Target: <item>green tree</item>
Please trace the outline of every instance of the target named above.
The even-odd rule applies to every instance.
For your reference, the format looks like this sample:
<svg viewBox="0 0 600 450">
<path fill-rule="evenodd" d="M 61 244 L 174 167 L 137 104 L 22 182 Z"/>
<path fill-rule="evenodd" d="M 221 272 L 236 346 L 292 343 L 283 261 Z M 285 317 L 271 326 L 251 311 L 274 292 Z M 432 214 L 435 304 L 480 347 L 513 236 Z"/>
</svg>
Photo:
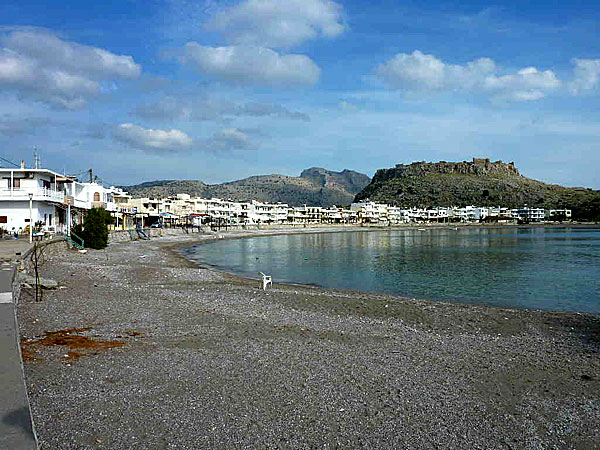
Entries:
<svg viewBox="0 0 600 450">
<path fill-rule="evenodd" d="M 112 223 L 112 217 L 110 213 L 103 208 L 93 208 L 85 215 L 83 226 L 79 229 L 72 230 L 84 240 L 85 247 L 96 249 L 104 249 L 108 244 L 108 239 L 109 233 L 107 225 Z"/>
</svg>

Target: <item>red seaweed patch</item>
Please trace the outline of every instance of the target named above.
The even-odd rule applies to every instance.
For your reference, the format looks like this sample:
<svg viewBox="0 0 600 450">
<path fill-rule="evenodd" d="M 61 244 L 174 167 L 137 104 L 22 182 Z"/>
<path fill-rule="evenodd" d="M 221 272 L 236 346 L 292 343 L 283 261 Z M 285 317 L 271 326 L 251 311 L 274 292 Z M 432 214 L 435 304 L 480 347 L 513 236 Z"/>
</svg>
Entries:
<svg viewBox="0 0 600 450">
<path fill-rule="evenodd" d="M 123 346 L 124 342 L 113 340 L 104 340 L 92 338 L 81 334 L 91 330 L 91 328 L 71 328 L 68 329 L 46 332 L 42 338 L 36 340 L 24 339 L 21 342 L 21 349 L 23 361 L 30 362 L 42 360 L 37 357 L 37 349 L 41 347 L 53 347 L 62 346 L 68 348 L 69 350 L 64 357 L 66 362 L 73 362 L 84 356 L 89 356 L 109 349 Z"/>
</svg>

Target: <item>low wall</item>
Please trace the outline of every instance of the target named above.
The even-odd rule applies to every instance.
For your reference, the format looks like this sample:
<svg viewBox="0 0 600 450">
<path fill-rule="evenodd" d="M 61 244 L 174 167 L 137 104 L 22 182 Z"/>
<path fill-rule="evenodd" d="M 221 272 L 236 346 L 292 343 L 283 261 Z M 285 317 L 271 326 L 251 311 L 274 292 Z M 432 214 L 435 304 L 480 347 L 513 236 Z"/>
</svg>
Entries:
<svg viewBox="0 0 600 450">
<path fill-rule="evenodd" d="M 44 258 L 67 254 L 70 250 L 70 246 L 65 238 L 55 238 L 53 239 L 36 243 L 41 250 Z M 24 253 L 19 262 L 19 264 L 25 272 L 30 272 L 33 268 L 33 262 L 31 258 L 34 248 L 33 246 Z"/>
<path fill-rule="evenodd" d="M 205 225 L 186 228 L 182 227 L 164 228 L 144 228 L 143 231 L 150 237 L 177 236 L 190 234 L 218 232 L 237 231 L 272 230 L 298 230 L 316 228 L 322 229 L 331 228 L 349 227 L 380 228 L 386 226 L 381 224 L 324 224 L 320 223 L 306 224 L 248 224 L 238 225 L 216 226 Z M 112 243 L 124 242 L 141 239 L 136 230 L 111 230 L 109 233 L 109 242 Z"/>
<path fill-rule="evenodd" d="M 239 230 L 279 230 L 302 229 L 320 228 L 319 229 L 346 227 L 351 228 L 363 227 L 368 228 L 372 227 L 375 228 L 387 227 L 387 224 L 370 224 L 352 223 L 348 224 L 332 223 L 323 223 L 301 224 L 294 223 L 272 224 L 260 223 L 262 224 L 251 224 L 216 227 L 210 228 L 209 226 L 205 226 L 206 230 L 218 231 Z"/>
<path fill-rule="evenodd" d="M 173 228 L 144 228 L 143 231 L 150 237 L 175 236 L 200 233 L 205 233 L 210 230 L 206 227 L 199 227 L 189 228 L 175 227 Z M 126 242 L 126 241 L 139 240 L 140 238 L 137 231 L 134 229 L 132 230 L 113 230 L 109 232 L 109 243 Z"/>
<path fill-rule="evenodd" d="M 131 239 L 130 235 L 128 231 L 118 231 L 114 230 L 116 231 L 110 231 L 109 234 L 109 243 L 113 243 L 120 242 L 130 241 Z"/>
</svg>

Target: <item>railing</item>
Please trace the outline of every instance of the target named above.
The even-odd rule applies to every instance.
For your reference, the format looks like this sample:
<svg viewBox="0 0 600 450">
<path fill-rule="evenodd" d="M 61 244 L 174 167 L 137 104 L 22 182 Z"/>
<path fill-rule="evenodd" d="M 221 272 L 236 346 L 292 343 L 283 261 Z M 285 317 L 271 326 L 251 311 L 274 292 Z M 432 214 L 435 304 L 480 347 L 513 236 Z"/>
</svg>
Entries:
<svg viewBox="0 0 600 450">
<path fill-rule="evenodd" d="M 37 201 L 42 200 L 53 201 L 63 203 L 65 195 L 63 192 L 47 188 L 26 189 L 28 188 L 14 188 L 12 189 L 0 189 L 0 199 L 29 200 L 29 194 L 33 193 L 33 200 Z"/>
<path fill-rule="evenodd" d="M 73 246 L 79 249 L 84 249 L 84 240 L 73 232 L 71 232 L 69 236 L 66 237 L 67 241 Z"/>
</svg>

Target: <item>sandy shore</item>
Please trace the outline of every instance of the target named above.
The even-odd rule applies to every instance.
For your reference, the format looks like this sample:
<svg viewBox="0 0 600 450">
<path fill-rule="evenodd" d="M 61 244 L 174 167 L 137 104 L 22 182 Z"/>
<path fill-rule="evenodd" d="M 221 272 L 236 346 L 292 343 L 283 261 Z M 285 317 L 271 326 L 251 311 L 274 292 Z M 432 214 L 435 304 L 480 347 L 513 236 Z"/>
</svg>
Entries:
<svg viewBox="0 0 600 450">
<path fill-rule="evenodd" d="M 173 250 L 199 237 L 192 235 L 110 245 L 108 249 L 52 259 L 44 264 L 43 276 L 58 280 L 64 289 L 44 292 L 44 300 L 36 304 L 25 291 L 18 306 L 28 388 L 41 449 L 293 448 L 504 448 L 600 448 L 600 315 L 540 312 L 429 302 L 392 296 L 274 284 L 274 289 L 263 292 L 257 282 L 196 267 Z"/>
</svg>

